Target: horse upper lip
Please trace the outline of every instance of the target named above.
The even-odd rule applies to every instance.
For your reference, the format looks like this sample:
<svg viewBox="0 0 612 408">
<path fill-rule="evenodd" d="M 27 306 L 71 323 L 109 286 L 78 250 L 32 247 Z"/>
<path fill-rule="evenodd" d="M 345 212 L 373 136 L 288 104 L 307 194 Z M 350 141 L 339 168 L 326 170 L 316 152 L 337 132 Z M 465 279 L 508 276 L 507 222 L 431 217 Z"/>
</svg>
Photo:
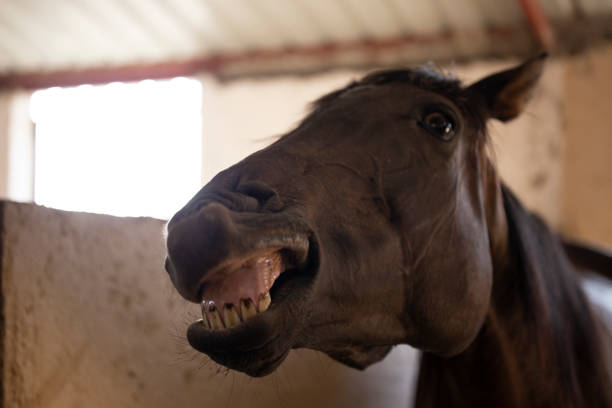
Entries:
<svg viewBox="0 0 612 408">
<path fill-rule="evenodd" d="M 253 249 L 238 257 L 232 257 L 220 260 L 218 264 L 203 275 L 198 284 L 197 299 L 203 300 L 203 292 L 207 284 L 214 280 L 219 280 L 219 275 L 230 274 L 246 262 L 263 254 L 270 253 L 279 253 L 282 258 L 282 268 L 280 274 L 289 269 L 300 268 L 307 264 L 308 260 L 309 245 L 309 240 L 307 236 L 303 234 L 279 234 L 265 237 L 256 242 Z M 238 298 L 231 302 L 227 302 L 237 304 Z M 252 301 L 258 300 L 251 296 Z"/>
<path fill-rule="evenodd" d="M 196 211 L 190 212 L 186 215 L 173 218 L 168 225 L 167 245 L 169 262 L 167 268 L 174 285 L 182 296 L 193 302 L 199 302 L 203 284 L 229 263 L 236 262 L 260 251 L 266 251 L 277 248 L 291 256 L 291 263 L 295 265 L 304 264 L 308 257 L 310 230 L 296 212 L 270 213 L 249 213 L 233 211 L 218 203 L 211 203 Z"/>
</svg>

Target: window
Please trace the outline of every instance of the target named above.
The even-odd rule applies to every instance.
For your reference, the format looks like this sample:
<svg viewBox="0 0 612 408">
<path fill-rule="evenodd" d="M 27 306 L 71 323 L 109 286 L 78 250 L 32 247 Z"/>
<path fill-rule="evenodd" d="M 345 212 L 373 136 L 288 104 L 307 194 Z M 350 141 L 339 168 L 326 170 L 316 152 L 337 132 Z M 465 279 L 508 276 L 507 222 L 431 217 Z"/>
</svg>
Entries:
<svg viewBox="0 0 612 408">
<path fill-rule="evenodd" d="M 30 104 L 31 115 L 36 127 L 35 142 L 34 201 L 39 204 L 66 210 L 104 213 L 122 216 L 150 216 L 167 219 L 182 206 L 200 188 L 202 167 L 201 129 L 202 91 L 200 82 L 194 79 L 176 78 L 168 81 L 147 80 L 136 83 L 113 83 L 101 86 L 84 85 L 72 88 L 52 88 L 33 93 Z"/>
</svg>

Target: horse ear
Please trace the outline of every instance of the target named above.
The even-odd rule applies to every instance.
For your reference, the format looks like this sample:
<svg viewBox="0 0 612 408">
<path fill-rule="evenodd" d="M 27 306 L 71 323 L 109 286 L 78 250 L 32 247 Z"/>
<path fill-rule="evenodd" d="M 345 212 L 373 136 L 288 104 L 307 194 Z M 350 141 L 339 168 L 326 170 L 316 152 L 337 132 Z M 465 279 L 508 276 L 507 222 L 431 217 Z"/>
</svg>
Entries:
<svg viewBox="0 0 612 408">
<path fill-rule="evenodd" d="M 489 118 L 495 118 L 504 122 L 513 119 L 519 115 L 530 99 L 543 70 L 544 63 L 547 57 L 547 53 L 543 53 L 538 56 L 527 61 L 517 67 L 496 73 L 486 77 L 473 84 L 467 88 L 468 98 L 482 107 Z"/>
</svg>

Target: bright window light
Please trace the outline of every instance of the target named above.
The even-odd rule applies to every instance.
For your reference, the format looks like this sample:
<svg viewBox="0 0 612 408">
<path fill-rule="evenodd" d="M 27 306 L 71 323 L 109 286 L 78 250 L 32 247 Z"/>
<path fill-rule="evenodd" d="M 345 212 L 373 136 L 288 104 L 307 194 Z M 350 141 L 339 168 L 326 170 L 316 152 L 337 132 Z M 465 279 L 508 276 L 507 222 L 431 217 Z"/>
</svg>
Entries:
<svg viewBox="0 0 612 408">
<path fill-rule="evenodd" d="M 111 214 L 121 216 L 151 216 L 168 220 L 200 187 L 202 166 L 201 131 L 202 90 L 200 81 L 184 78 L 175 78 L 167 81 L 146 80 L 138 83 L 113 83 L 101 86 L 85 85 L 73 88 L 53 88 L 35 92 L 30 103 L 31 116 L 36 125 L 34 198 L 36 203 L 59 209 Z"/>
</svg>

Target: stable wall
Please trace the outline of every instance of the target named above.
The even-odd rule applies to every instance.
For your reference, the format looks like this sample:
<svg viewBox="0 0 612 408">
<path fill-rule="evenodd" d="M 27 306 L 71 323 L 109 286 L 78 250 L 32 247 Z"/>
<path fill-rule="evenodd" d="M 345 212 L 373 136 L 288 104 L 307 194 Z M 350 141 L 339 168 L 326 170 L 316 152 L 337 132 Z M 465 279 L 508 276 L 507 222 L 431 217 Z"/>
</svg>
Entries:
<svg viewBox="0 0 612 408">
<path fill-rule="evenodd" d="M 11 107 L 11 100 L 9 92 L 0 92 L 0 198 L 4 198 L 8 197 L 8 185 L 9 171 L 8 166 L 9 144 L 9 119 Z"/>
<path fill-rule="evenodd" d="M 199 318 L 199 306 L 185 302 L 174 290 L 163 268 L 164 250 L 162 236 L 164 222 L 147 218 L 118 218 L 110 216 L 63 212 L 33 205 L 0 201 L 0 269 L 3 306 L 3 334 L 2 363 L 3 407 L 11 408 L 122 407 L 145 407 L 149 408 L 190 407 L 268 408 L 279 407 L 407 407 L 412 399 L 412 387 L 417 365 L 417 352 L 407 347 L 396 347 L 385 361 L 362 372 L 345 367 L 316 352 L 305 350 L 292 351 L 286 362 L 273 374 L 262 379 L 255 379 L 219 368 L 204 356 L 189 347 L 184 336 L 187 325 Z"/>
<path fill-rule="evenodd" d="M 34 168 L 33 164 L 34 150 L 34 127 L 29 115 L 29 106 L 30 92 L 17 90 L 0 90 L 0 199 L 9 199 L 19 201 L 33 201 Z"/>
<path fill-rule="evenodd" d="M 612 46 L 591 51 L 581 56 L 568 59 L 565 72 L 564 115 L 565 154 L 564 156 L 563 229 L 568 235 L 592 242 L 612 247 Z"/>
</svg>

